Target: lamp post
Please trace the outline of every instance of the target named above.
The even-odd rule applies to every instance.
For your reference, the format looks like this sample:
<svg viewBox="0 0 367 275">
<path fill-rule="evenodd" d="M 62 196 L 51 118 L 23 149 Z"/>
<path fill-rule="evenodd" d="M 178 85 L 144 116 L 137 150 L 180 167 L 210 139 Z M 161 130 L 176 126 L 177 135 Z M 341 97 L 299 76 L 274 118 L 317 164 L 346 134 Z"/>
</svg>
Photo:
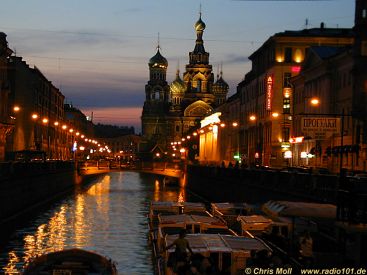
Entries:
<svg viewBox="0 0 367 275">
<path fill-rule="evenodd" d="M 254 163 L 259 157 L 259 152 L 257 152 L 258 146 L 258 137 L 257 117 L 254 115 L 250 115 L 249 117 L 249 121 L 256 124 L 251 128 L 254 128 L 253 135 L 254 138 L 251 140 L 253 145 L 254 150 L 253 155 L 251 155 L 250 144 L 250 140 L 248 137 L 248 152 L 249 160 L 254 159 Z M 251 136 L 251 135 L 252 134 L 248 135 Z"/>
<path fill-rule="evenodd" d="M 31 116 L 31 117 L 34 122 L 33 127 L 34 127 L 33 132 L 34 145 L 36 150 L 39 150 L 40 149 L 37 141 L 38 139 L 38 134 L 37 127 L 38 129 L 37 123 L 38 122 L 36 122 L 39 117 L 38 114 L 34 113 Z"/>
<path fill-rule="evenodd" d="M 238 126 L 239 126 L 238 122 L 234 121 L 232 124 L 233 129 L 232 129 L 235 136 L 235 143 L 236 143 L 234 152 L 233 157 L 235 160 L 235 162 L 240 161 L 241 157 L 240 155 L 239 140 L 239 131 Z"/>
</svg>

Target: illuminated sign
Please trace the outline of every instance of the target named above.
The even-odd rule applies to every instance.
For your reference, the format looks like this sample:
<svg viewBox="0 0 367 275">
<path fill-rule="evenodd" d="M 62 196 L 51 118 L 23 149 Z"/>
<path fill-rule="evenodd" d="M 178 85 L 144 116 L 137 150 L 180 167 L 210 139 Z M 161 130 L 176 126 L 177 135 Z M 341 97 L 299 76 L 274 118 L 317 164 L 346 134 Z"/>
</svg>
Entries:
<svg viewBox="0 0 367 275">
<path fill-rule="evenodd" d="M 266 86 L 266 108 L 267 110 L 271 110 L 272 97 L 273 89 L 273 76 L 269 76 L 267 77 Z"/>
<path fill-rule="evenodd" d="M 237 154 L 233 156 L 234 159 L 239 160 L 240 158 L 241 157 Z"/>
<path fill-rule="evenodd" d="M 284 158 L 287 159 L 288 159 L 292 158 L 292 152 L 290 151 L 285 151 L 284 154 Z"/>
<path fill-rule="evenodd" d="M 321 140 L 322 140 L 326 139 L 330 137 L 334 134 L 340 133 L 340 118 L 326 117 L 303 117 L 301 121 L 301 130 L 305 136 L 308 136 L 314 139 Z"/>
<path fill-rule="evenodd" d="M 288 142 L 281 142 L 281 147 L 284 148 L 290 148 L 290 143 Z"/>
<path fill-rule="evenodd" d="M 300 157 L 303 159 L 312 158 L 316 155 L 313 155 L 309 153 L 305 152 L 301 152 Z"/>
<path fill-rule="evenodd" d="M 301 71 L 301 67 L 299 66 L 292 66 L 291 69 L 291 71 L 295 73 L 299 73 Z"/>
<path fill-rule="evenodd" d="M 78 142 L 74 141 L 72 150 L 73 152 L 77 151 L 77 143 Z"/>
<path fill-rule="evenodd" d="M 292 143 L 302 143 L 304 138 L 303 136 L 299 137 L 294 137 L 290 138 L 289 142 Z"/>
</svg>

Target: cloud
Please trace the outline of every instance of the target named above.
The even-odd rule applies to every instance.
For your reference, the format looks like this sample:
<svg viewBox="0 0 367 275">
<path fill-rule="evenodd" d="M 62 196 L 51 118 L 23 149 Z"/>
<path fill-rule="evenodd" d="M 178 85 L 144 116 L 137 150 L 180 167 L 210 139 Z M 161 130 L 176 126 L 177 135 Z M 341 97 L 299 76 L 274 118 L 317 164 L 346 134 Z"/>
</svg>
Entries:
<svg viewBox="0 0 367 275">
<path fill-rule="evenodd" d="M 144 90 L 129 90 L 125 88 L 117 89 L 98 87 L 78 87 L 71 86 L 63 88 L 63 93 L 66 98 L 66 102 L 70 102 L 77 107 L 122 107 L 120 108 L 143 106 L 145 98 Z"/>
<path fill-rule="evenodd" d="M 63 52 L 63 54 L 82 50 L 82 52 L 88 52 L 94 49 L 100 49 L 101 46 L 106 47 L 113 45 L 119 45 L 130 42 L 127 38 L 121 35 L 101 31 L 77 30 L 69 31 L 59 30 L 55 31 L 31 29 L 26 29 L 22 30 L 15 30 L 8 33 L 9 46 L 12 48 L 20 48 L 20 55 L 40 54 L 51 53 L 58 53 Z"/>
<path fill-rule="evenodd" d="M 250 62 L 250 59 L 249 61 L 248 56 L 240 55 L 231 54 L 227 54 L 224 58 L 226 58 L 223 61 L 224 64 L 237 64 L 241 63 L 241 64 Z"/>
</svg>

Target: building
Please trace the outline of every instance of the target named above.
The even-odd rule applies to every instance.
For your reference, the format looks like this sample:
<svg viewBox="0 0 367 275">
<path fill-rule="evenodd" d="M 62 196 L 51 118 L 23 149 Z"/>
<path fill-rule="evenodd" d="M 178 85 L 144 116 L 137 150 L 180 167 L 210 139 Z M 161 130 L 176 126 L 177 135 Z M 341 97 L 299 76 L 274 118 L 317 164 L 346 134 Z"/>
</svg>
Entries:
<svg viewBox="0 0 367 275">
<path fill-rule="evenodd" d="M 299 75 L 290 80 L 293 84 L 294 114 L 292 135 L 305 138 L 292 145 L 293 157 L 293 164 L 327 168 L 331 171 L 338 172 L 343 168 L 353 171 L 367 171 L 366 154 L 367 132 L 366 120 L 367 116 L 366 108 L 367 78 L 367 53 L 366 44 L 367 39 L 365 33 L 366 25 L 366 13 L 363 17 L 363 1 L 357 1 L 356 8 L 355 26 L 353 29 L 356 43 L 347 47 L 319 46 L 310 48 Z M 311 99 L 318 100 L 316 106 L 310 106 Z"/>
<path fill-rule="evenodd" d="M 138 156 L 139 149 L 139 145 L 141 141 L 141 136 L 135 135 L 125 135 L 123 136 L 116 137 L 110 138 L 104 138 L 103 141 L 110 149 L 114 157 L 119 159 L 121 163 L 128 163 L 137 160 Z"/>
<path fill-rule="evenodd" d="M 10 88 L 9 101 L 11 106 L 16 106 L 18 110 L 14 117 L 14 130 L 8 138 L 6 149 L 10 159 L 12 156 L 13 152 L 25 150 L 40 150 L 45 152 L 49 158 L 60 158 L 64 155 L 65 147 L 62 135 L 62 131 L 58 125 L 64 118 L 64 110 L 63 105 L 64 97 L 61 93 L 42 73 L 37 67 L 31 68 L 21 57 L 11 56 L 8 61 L 8 75 Z"/>
<path fill-rule="evenodd" d="M 344 48 L 353 44 L 354 38 L 352 29 L 342 29 L 326 28 L 322 22 L 319 28 L 307 29 L 296 31 L 286 31 L 274 34 L 258 49 L 248 58 L 252 61 L 252 70 L 245 75 L 244 80 L 238 84 L 238 90 L 240 101 L 240 123 L 238 129 L 240 137 L 240 157 L 249 164 L 256 164 L 278 166 L 291 165 L 289 157 L 291 132 L 293 113 L 292 107 L 294 98 L 290 78 L 299 74 L 304 63 L 307 54 L 312 46 L 327 46 Z"/>
<path fill-rule="evenodd" d="M 11 107 L 8 100 L 9 94 L 9 86 L 7 68 L 8 63 L 8 59 L 12 52 L 8 47 L 8 43 L 7 42 L 5 33 L 0 32 L 0 161 L 3 161 L 5 158 L 5 153 L 6 137 L 10 134 L 14 127 L 14 117 L 12 113 L 14 111 Z"/>
<path fill-rule="evenodd" d="M 199 19 L 194 25 L 196 33 L 196 41 L 194 50 L 189 53 L 189 62 L 181 79 L 179 71 L 177 69 L 176 79 L 169 85 L 166 79 L 166 74 L 168 66 L 167 59 L 161 55 L 159 44 L 156 55 L 149 60 L 149 67 L 150 77 L 145 89 L 146 98 L 144 104 L 141 120 L 142 120 L 142 131 L 143 139 L 142 150 L 147 152 L 158 146 L 162 151 L 166 151 L 171 143 L 180 141 L 193 129 L 200 128 L 200 120 L 204 117 L 213 113 L 214 108 L 225 102 L 228 91 L 228 84 L 224 81 L 221 71 L 215 82 L 212 67 L 209 62 L 209 54 L 204 47 L 203 34 L 206 27 L 205 23 L 201 20 L 201 12 Z"/>
</svg>

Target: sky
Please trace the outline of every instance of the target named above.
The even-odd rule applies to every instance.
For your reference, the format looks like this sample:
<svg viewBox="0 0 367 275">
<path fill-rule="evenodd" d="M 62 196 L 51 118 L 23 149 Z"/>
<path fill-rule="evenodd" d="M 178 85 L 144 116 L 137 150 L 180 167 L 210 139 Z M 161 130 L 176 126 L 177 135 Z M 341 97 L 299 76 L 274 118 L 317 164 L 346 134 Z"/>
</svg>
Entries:
<svg viewBox="0 0 367 275">
<path fill-rule="evenodd" d="M 273 34 L 287 30 L 300 30 L 306 28 L 319 27 L 322 21 L 329 28 L 351 28 L 354 23 L 355 0 L 349 0 L 222 0 L 63 0 L 59 1 L 41 0 L 18 0 L 14 1 L 3 1 L 0 10 L 0 31 L 6 33 L 9 46 L 17 55 L 22 57 L 31 67 L 36 66 L 66 96 L 65 103 L 70 103 L 88 116 L 93 115 L 93 122 L 123 126 L 134 126 L 137 134 L 141 131 L 141 113 L 145 98 L 145 86 L 149 78 L 148 61 L 155 54 L 158 41 L 158 34 L 162 54 L 168 61 L 167 82 L 172 83 L 179 67 L 181 78 L 189 59 L 189 52 L 194 49 L 196 36 L 194 25 L 198 19 L 201 5 L 202 19 L 206 25 L 203 37 L 206 51 L 210 53 L 209 61 L 216 76 L 221 63 L 223 70 L 223 77 L 230 86 L 229 96 L 235 93 L 237 85 L 251 69 L 251 63 L 248 58 L 256 50 Z"/>
</svg>

